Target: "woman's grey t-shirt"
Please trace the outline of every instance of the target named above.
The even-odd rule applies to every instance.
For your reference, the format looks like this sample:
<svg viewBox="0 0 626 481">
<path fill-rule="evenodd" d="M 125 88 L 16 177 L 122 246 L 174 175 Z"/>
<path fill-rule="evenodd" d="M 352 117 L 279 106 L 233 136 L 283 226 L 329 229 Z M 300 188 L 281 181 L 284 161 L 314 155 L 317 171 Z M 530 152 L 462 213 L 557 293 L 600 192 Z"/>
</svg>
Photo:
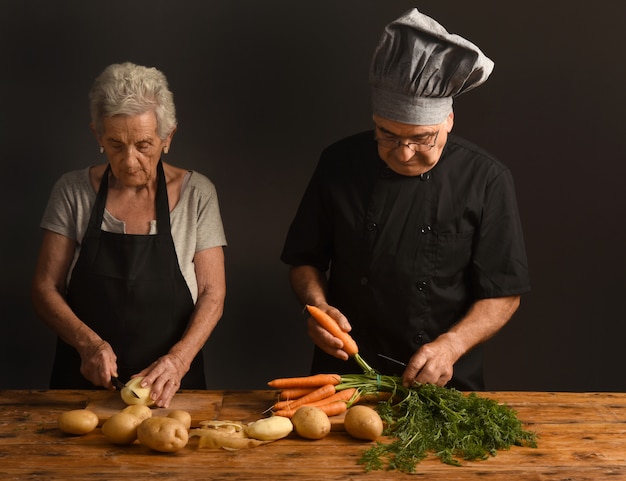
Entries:
<svg viewBox="0 0 626 481">
<path fill-rule="evenodd" d="M 217 193 L 214 185 L 206 176 L 194 171 L 188 171 L 183 182 L 179 201 L 170 213 L 171 231 L 180 267 L 195 302 L 197 298 L 197 285 L 193 260 L 195 253 L 209 248 L 227 245 L 220 213 Z M 40 227 L 65 236 L 77 242 L 72 264 L 68 274 L 67 282 L 69 282 L 72 270 L 78 258 L 83 238 L 86 232 L 96 194 L 90 182 L 89 175 L 90 167 L 65 173 L 54 185 L 40 225 Z M 125 233 L 125 223 L 115 218 L 105 209 L 102 225 L 103 230 L 116 233 Z M 156 220 L 152 220 L 149 234 L 156 234 L 157 230 Z"/>
</svg>

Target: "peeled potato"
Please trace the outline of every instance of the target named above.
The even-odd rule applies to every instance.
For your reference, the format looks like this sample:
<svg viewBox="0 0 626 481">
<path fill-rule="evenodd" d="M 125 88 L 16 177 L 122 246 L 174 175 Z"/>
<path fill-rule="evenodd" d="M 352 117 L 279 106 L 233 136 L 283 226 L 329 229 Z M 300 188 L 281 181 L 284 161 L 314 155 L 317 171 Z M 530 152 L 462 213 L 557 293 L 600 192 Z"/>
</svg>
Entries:
<svg viewBox="0 0 626 481">
<path fill-rule="evenodd" d="M 141 419 L 142 421 L 152 416 L 152 412 L 151 408 L 145 405 L 136 404 L 134 405 L 130 405 L 125 408 L 120 412 L 128 413 L 134 415 Z"/>
<path fill-rule="evenodd" d="M 179 421 L 173 418 L 167 417 L 152 417 L 142 422 L 137 430 L 137 436 L 140 442 L 146 446 L 156 451 L 163 452 L 176 452 L 183 448 L 187 445 L 189 434 L 184 425 Z"/>
<path fill-rule="evenodd" d="M 128 412 L 120 412 L 112 415 L 102 426 L 102 433 L 107 440 L 114 444 L 125 445 L 132 444 L 137 438 L 137 431 L 138 427 L 143 421 L 141 418 Z"/>
<path fill-rule="evenodd" d="M 121 397 L 124 402 L 129 405 L 141 405 L 150 406 L 154 405 L 154 400 L 150 398 L 151 387 L 141 387 L 140 385 L 143 378 L 141 376 L 132 379 L 126 383 L 125 387 L 121 391 Z M 133 396 L 132 392 L 134 392 L 138 397 Z"/>
<path fill-rule="evenodd" d="M 331 431 L 331 423 L 326 413 L 317 407 L 309 406 L 304 406 L 299 408 L 298 408 L 291 419 L 292 423 L 297 434 L 304 438 L 316 440 L 324 437 Z"/>
<path fill-rule="evenodd" d="M 273 416 L 261 419 L 250 424 L 245 429 L 245 434 L 250 437 L 261 440 L 272 441 L 285 437 L 291 433 L 293 429 L 293 424 L 289 418 L 280 416 Z"/>
<path fill-rule="evenodd" d="M 373 409 L 367 406 L 361 405 L 356 405 L 347 410 L 344 420 L 344 429 L 353 437 L 359 439 L 373 441 L 383 434 L 383 423 L 378 413 Z"/>
<path fill-rule="evenodd" d="M 61 431 L 68 434 L 83 435 L 92 431 L 98 426 L 98 417 L 94 412 L 86 409 L 79 409 L 65 412 L 60 415 L 58 419 L 58 425 Z"/>
<path fill-rule="evenodd" d="M 167 414 L 167 417 L 175 419 L 179 421 L 184 425 L 187 430 L 189 430 L 191 426 L 191 416 L 189 412 L 182 410 L 173 410 Z"/>
</svg>

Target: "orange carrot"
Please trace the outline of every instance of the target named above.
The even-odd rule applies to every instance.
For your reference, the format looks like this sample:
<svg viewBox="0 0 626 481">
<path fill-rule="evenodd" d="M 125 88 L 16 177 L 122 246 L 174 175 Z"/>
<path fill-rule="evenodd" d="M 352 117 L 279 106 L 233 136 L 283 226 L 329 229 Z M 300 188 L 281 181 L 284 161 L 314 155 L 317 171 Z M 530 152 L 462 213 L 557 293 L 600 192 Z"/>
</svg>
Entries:
<svg viewBox="0 0 626 481">
<path fill-rule="evenodd" d="M 333 401 L 328 403 L 317 406 L 312 406 L 320 409 L 325 412 L 329 416 L 337 415 L 347 410 L 347 401 Z M 274 415 L 285 417 L 292 418 L 296 411 L 301 408 L 310 405 L 305 405 L 294 408 L 290 408 L 284 409 L 274 412 Z"/>
<path fill-rule="evenodd" d="M 341 381 L 341 376 L 336 374 L 318 374 L 304 377 L 278 378 L 268 382 L 269 386 L 274 388 L 281 389 L 300 387 L 311 387 L 316 388 L 327 384 L 338 385 Z"/>
<path fill-rule="evenodd" d="M 313 391 L 316 388 L 286 388 L 281 391 L 279 395 L 279 400 L 291 400 L 299 398 Z"/>
<path fill-rule="evenodd" d="M 279 410 L 285 408 L 293 408 L 321 400 L 329 397 L 335 394 L 335 385 L 331 384 L 327 384 L 318 388 L 306 395 L 294 400 L 279 401 L 274 404 L 274 409 Z"/>
<path fill-rule="evenodd" d="M 350 356 L 355 356 L 358 352 L 358 346 L 350 334 L 342 330 L 334 319 L 316 306 L 306 305 L 307 310 L 311 315 L 320 325 L 334 336 L 340 339 L 343 343 L 342 349 Z"/>
<path fill-rule="evenodd" d="M 335 401 L 318 407 L 328 415 L 326 416 L 334 416 L 342 413 L 346 411 L 348 407 L 346 402 L 342 401 Z"/>
<path fill-rule="evenodd" d="M 333 402 L 340 401 L 346 403 L 350 400 L 355 393 L 357 388 L 346 388 L 348 389 L 341 390 L 330 396 L 322 399 L 318 401 L 311 402 L 303 404 L 303 405 L 319 407 Z M 358 396 L 353 402 L 354 405 L 358 400 Z"/>
</svg>

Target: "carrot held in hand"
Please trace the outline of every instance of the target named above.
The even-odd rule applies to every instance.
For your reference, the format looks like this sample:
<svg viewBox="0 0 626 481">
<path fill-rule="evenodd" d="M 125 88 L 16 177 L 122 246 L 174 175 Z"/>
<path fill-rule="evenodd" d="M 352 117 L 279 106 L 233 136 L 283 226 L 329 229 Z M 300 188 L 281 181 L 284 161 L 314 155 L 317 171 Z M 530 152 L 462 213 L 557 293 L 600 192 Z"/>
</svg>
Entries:
<svg viewBox="0 0 626 481">
<path fill-rule="evenodd" d="M 329 315 L 317 307 L 316 306 L 306 305 L 307 310 L 311 315 L 321 326 L 335 337 L 339 338 L 343 343 L 343 349 L 350 357 L 358 354 L 358 345 L 350 335 L 350 334 L 342 330 L 335 320 Z"/>
<path fill-rule="evenodd" d="M 359 364 L 365 373 L 373 373 L 374 369 L 372 368 L 361 358 L 357 344 L 350 334 L 342 330 L 335 320 L 329 315 L 317 307 L 310 305 L 306 305 L 306 307 L 311 316 L 325 329 L 335 337 L 339 338 L 343 343 L 342 349 Z"/>
</svg>

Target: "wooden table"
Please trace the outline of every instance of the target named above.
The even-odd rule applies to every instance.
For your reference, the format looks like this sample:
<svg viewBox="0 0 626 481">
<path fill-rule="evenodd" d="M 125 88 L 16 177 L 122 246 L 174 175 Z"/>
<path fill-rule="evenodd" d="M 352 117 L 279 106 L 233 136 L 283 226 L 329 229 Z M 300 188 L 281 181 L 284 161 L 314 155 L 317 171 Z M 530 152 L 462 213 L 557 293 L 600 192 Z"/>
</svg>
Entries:
<svg viewBox="0 0 626 481">
<path fill-rule="evenodd" d="M 326 438 L 316 441 L 300 439 L 294 434 L 282 440 L 251 449 L 232 451 L 197 448 L 197 438 L 193 438 L 185 449 L 173 454 L 156 453 L 141 445 L 116 446 L 107 442 L 99 428 L 85 436 L 66 436 L 57 428 L 57 416 L 66 410 L 89 407 L 95 410 L 102 421 L 124 406 L 116 393 L 101 391 L 0 391 L 0 480 L 124 480 L 163 479 L 180 481 L 207 480 L 397 480 L 415 477 L 426 480 L 494 480 L 503 481 L 540 480 L 579 481 L 626 480 L 626 393 L 569 393 L 501 392 L 480 394 L 506 403 L 516 410 L 520 419 L 539 435 L 538 448 L 514 447 L 484 461 L 467 462 L 461 467 L 446 466 L 433 457 L 418 464 L 415 475 L 384 471 L 366 472 L 356 461 L 370 444 L 352 439 L 342 430 L 332 431 Z M 272 391 L 187 391 L 177 394 L 171 407 L 186 409 L 191 413 L 194 425 L 203 420 L 216 419 L 249 422 L 263 417 L 263 411 L 271 405 L 274 395 Z M 165 414 L 167 410 L 155 410 L 154 416 Z"/>
</svg>

